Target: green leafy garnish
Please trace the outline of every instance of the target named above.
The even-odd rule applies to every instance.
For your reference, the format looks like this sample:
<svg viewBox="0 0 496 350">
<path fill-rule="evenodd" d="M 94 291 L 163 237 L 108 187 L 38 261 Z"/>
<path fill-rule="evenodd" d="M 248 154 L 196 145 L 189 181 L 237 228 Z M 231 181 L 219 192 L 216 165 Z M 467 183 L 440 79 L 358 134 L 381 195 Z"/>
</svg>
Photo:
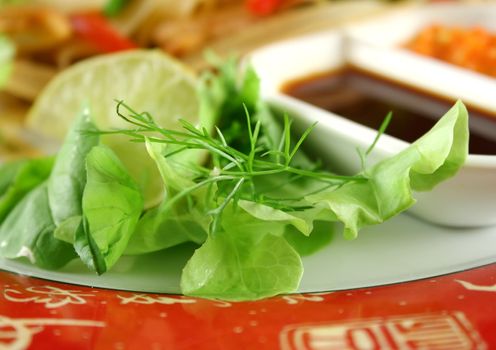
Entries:
<svg viewBox="0 0 496 350">
<path fill-rule="evenodd" d="M 185 193 L 190 193 L 190 188 L 195 187 L 195 183 L 191 178 L 191 174 L 186 174 L 173 166 L 174 156 L 164 157 L 165 153 L 171 155 L 163 143 L 153 143 L 146 141 L 146 147 L 151 157 L 156 163 L 162 178 L 165 188 L 166 197 L 160 205 L 145 213 L 138 222 L 138 227 L 125 253 L 132 254 L 141 254 L 171 247 L 184 242 L 192 241 L 196 243 L 204 243 L 211 220 L 205 214 L 203 203 L 199 202 L 203 199 L 203 192 L 197 192 L 186 201 Z M 192 205 L 194 200 L 197 205 Z"/>
<path fill-rule="evenodd" d="M 14 258 L 24 256 L 40 267 L 53 268 L 62 266 L 77 255 L 91 269 L 100 274 L 110 270 L 123 254 L 145 254 L 190 242 L 199 246 L 184 268 L 181 283 L 183 294 L 230 300 L 252 300 L 296 291 L 303 272 L 301 257 L 315 252 L 331 242 L 338 227 L 344 227 L 344 237 L 355 239 L 362 227 L 379 224 L 415 204 L 414 192 L 429 190 L 439 183 L 455 175 L 465 161 L 468 151 L 468 115 L 463 103 L 457 102 L 428 133 L 398 154 L 371 166 L 367 166 L 367 157 L 390 120 L 388 115 L 371 147 L 357 152 L 362 162 L 362 171 L 352 176 L 331 173 L 309 158 L 302 150 L 305 140 L 317 125 L 312 125 L 298 136 L 293 135 L 290 115 L 277 116 L 259 96 L 259 79 L 251 67 L 240 74 L 234 60 L 218 67 L 218 74 L 206 74 L 201 82 L 199 92 L 201 120 L 209 124 L 197 126 L 181 119 L 179 128 L 163 128 L 149 113 L 136 111 L 124 101 L 117 102 L 117 114 L 131 125 L 129 129 L 97 131 L 87 109 L 73 126 L 55 160 L 48 159 L 7 164 L 0 167 L 0 257 Z M 145 209 L 140 187 L 129 173 L 136 169 L 126 168 L 116 154 L 124 154 L 99 144 L 100 133 L 108 139 L 116 136 L 127 138 L 143 147 L 161 178 L 165 198 L 155 206 Z M 126 159 L 126 165 L 133 165 L 132 159 Z"/>
<path fill-rule="evenodd" d="M 89 110 L 85 109 L 79 118 L 75 122 L 66 137 L 65 141 L 57 155 L 55 163 L 48 182 L 48 192 L 50 207 L 55 224 L 60 225 L 66 220 L 73 220 L 74 217 L 81 217 L 82 213 L 81 202 L 83 189 L 85 188 L 86 182 L 85 160 L 87 155 L 94 146 L 98 145 L 99 139 L 97 135 L 87 135 L 88 132 L 97 130 L 95 126 L 90 119 Z"/>
<path fill-rule="evenodd" d="M 0 250 L 0 256 L 6 258 L 11 258 L 26 257 L 34 264 L 40 267 L 50 269 L 55 269 L 63 266 L 76 256 L 72 245 L 57 239 L 53 236 L 55 225 L 52 220 L 48 203 L 47 187 L 45 183 L 37 187 L 22 199 L 19 203 L 9 214 L 0 228 L 0 235 L 1 239 Z"/>
<path fill-rule="evenodd" d="M 77 232 L 75 247 L 83 262 L 100 274 L 104 273 L 115 264 L 124 251 L 130 238 L 134 232 L 137 223 L 143 209 L 143 198 L 136 184 L 115 154 L 106 146 L 101 145 L 93 147 L 86 157 L 87 182 L 82 196 L 83 218 L 83 224 Z"/>
<path fill-rule="evenodd" d="M 280 225 L 271 225 L 270 221 L 257 220 L 247 213 L 236 211 L 231 205 L 226 210 L 225 219 L 222 223 L 222 227 L 215 236 L 210 236 L 204 244 L 197 250 L 184 269 L 181 284 L 182 291 L 187 295 L 234 300 L 246 300 L 257 299 L 267 296 L 294 291 L 297 288 L 303 272 L 303 268 L 299 255 L 285 239 L 273 231 L 274 226 L 280 226 L 276 229 L 280 230 L 284 227 Z"/>
<path fill-rule="evenodd" d="M 0 165 L 0 224 L 20 200 L 34 188 L 46 180 L 49 175 L 52 168 L 53 162 L 53 158 L 40 158 L 42 159 L 22 160 Z"/>
<path fill-rule="evenodd" d="M 261 120 L 274 120 L 268 108 L 259 101 L 250 111 L 245 105 L 243 112 L 245 127 L 217 127 L 215 136 L 201 128 L 183 121 L 183 131 L 164 129 L 154 123 L 153 119 L 148 113 L 138 113 L 123 102 L 118 103 L 118 114 L 137 128 L 116 131 L 132 137 L 135 142 L 146 142 L 149 148 L 165 144 L 174 150 L 170 152 L 155 153 L 154 158 L 160 168 L 166 165 L 170 174 L 177 172 L 170 180 L 185 172 L 189 174 L 188 181 L 181 177 L 181 185 L 163 203 L 170 209 L 180 202 L 190 210 L 196 210 L 210 216 L 211 221 L 205 242 L 195 253 L 185 269 L 181 285 L 185 294 L 236 300 L 261 298 L 294 290 L 294 280 L 287 278 L 264 280 L 270 273 L 264 264 L 257 265 L 250 257 L 257 254 L 263 261 L 268 245 L 275 244 L 280 248 L 267 264 L 278 264 L 279 259 L 293 261 L 294 253 L 306 254 L 315 251 L 328 242 L 334 229 L 331 223 L 340 222 L 344 224 L 344 236 L 355 239 L 361 227 L 378 224 L 414 205 L 413 191 L 426 190 L 454 175 L 463 164 L 467 155 L 468 119 L 466 108 L 459 102 L 423 137 L 402 152 L 371 167 L 354 176 L 340 176 L 321 169 L 301 154 L 300 147 L 314 126 L 307 129 L 294 141 L 292 137 L 290 119 L 284 116 L 282 126 L 269 123 L 270 129 Z M 178 162 L 181 152 L 192 149 L 209 151 L 210 162 L 203 166 Z M 301 265 L 287 264 L 284 271 L 277 271 L 282 276 L 301 276 Z M 229 73 L 228 85 L 214 80 L 213 86 L 227 85 L 233 95 L 237 90 Z M 314 225 L 330 231 L 312 237 Z M 223 103 L 212 103 L 212 98 L 208 103 L 222 110 Z M 154 235 L 166 235 L 170 232 L 157 230 Z M 235 148 L 228 140 L 240 140 Z M 361 152 L 364 160 L 371 148 Z M 380 135 L 389 121 L 390 115 L 381 128 Z M 227 114 L 232 113 L 232 107 L 227 107 Z M 291 247 L 301 243 L 301 249 Z"/>
</svg>

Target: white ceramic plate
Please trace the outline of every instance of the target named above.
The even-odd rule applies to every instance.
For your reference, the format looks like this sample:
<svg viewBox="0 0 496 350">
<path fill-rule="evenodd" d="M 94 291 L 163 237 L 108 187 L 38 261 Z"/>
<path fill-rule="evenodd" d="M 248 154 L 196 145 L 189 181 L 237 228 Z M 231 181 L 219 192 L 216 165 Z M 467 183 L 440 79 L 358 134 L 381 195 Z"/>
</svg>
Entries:
<svg viewBox="0 0 496 350">
<path fill-rule="evenodd" d="M 468 25 L 474 25 L 477 17 L 484 9 L 480 6 L 467 6 L 445 5 L 399 11 L 371 22 L 284 41 L 252 52 L 249 59 L 262 78 L 262 93 L 271 104 L 293 115 L 296 125 L 304 128 L 317 121 L 319 125 L 310 135 L 308 143 L 323 158 L 349 174 L 360 170 L 360 161 L 356 154 L 356 147 L 367 149 L 376 136 L 376 131 L 283 94 L 279 91 L 284 83 L 313 74 L 337 69 L 349 63 L 360 68 L 404 82 L 412 86 L 431 91 L 435 94 L 461 98 L 487 110 L 496 111 L 496 100 L 493 95 L 496 90 L 496 80 L 408 52 L 396 46 L 409 35 L 429 21 L 442 18 L 443 10 L 461 20 L 466 17 Z M 457 176 L 443 183 L 430 192 L 416 194 L 418 202 L 410 211 L 419 217 L 433 223 L 457 227 L 471 227 L 496 225 L 496 156 L 470 154 L 465 165 Z M 407 147 L 408 143 L 385 134 L 380 139 L 368 160 L 373 163 L 398 152 Z M 496 123 L 490 122 L 479 127 L 496 136 Z M 425 102 L 411 101 L 421 107 Z M 496 10 L 496 6 L 490 6 L 491 11 Z M 445 112 L 440 110 L 439 117 Z M 496 14 L 492 17 L 496 21 Z"/>
<path fill-rule="evenodd" d="M 326 248 L 314 255 L 304 258 L 305 271 L 299 292 L 318 292 L 388 284 L 441 275 L 496 262 L 496 226 L 480 228 L 455 228 L 436 226 L 407 214 L 402 214 L 383 224 L 361 230 L 358 240 L 346 241 L 338 233 Z M 357 168 L 357 164 L 349 161 L 355 158 L 355 146 L 367 147 L 375 137 L 375 131 L 278 93 L 279 85 L 286 80 L 343 65 L 348 60 L 346 47 L 351 43 L 344 38 L 344 29 L 317 34 L 281 43 L 253 53 L 252 61 L 262 77 L 262 91 L 273 104 L 301 115 L 300 124 L 307 124 L 315 120 L 321 121 L 319 127 L 311 140 L 314 146 L 327 151 L 321 153 L 329 158 L 338 159 L 344 167 L 352 170 Z M 80 261 L 74 261 L 60 271 L 48 271 L 39 269 L 22 260 L 0 260 L 0 269 L 57 281 L 98 287 L 151 292 L 179 293 L 179 281 L 182 268 L 193 251 L 192 245 L 137 257 L 123 257 L 110 272 L 100 276 L 88 271 Z M 495 182 L 495 156 L 470 156 L 469 162 L 458 177 L 422 200 L 414 212 L 425 219 L 455 225 L 496 223 L 495 194 L 496 189 Z M 376 161 L 407 146 L 405 142 L 387 136 L 382 138 L 370 160 Z M 441 208 L 446 204 L 448 209 L 432 211 L 430 207 Z"/>
<path fill-rule="evenodd" d="M 430 225 L 407 214 L 403 214 L 385 223 L 374 227 L 363 229 L 357 239 L 352 241 L 346 240 L 339 234 L 335 234 L 331 243 L 322 251 L 303 259 L 305 271 L 299 292 L 314 292 L 346 289 L 396 283 L 441 275 L 496 262 L 496 227 L 472 229 L 453 229 Z M 124 257 L 108 272 L 100 277 L 91 272 L 77 259 L 59 271 L 46 271 L 20 260 L 0 260 L 0 269 L 56 281 L 106 288 L 150 292 L 180 293 L 179 282 L 182 268 L 193 251 L 194 247 L 186 245 L 181 247 L 138 257 Z"/>
</svg>

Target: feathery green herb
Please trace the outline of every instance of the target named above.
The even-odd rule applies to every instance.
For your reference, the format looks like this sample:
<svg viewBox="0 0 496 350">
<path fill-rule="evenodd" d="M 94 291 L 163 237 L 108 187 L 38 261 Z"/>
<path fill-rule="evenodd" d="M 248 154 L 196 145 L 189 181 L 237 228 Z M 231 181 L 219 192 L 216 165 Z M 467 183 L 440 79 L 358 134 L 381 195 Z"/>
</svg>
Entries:
<svg viewBox="0 0 496 350">
<path fill-rule="evenodd" d="M 203 187 L 210 187 L 215 184 L 218 188 L 215 201 L 222 200 L 219 206 L 208 211 L 214 221 L 213 228 L 217 227 L 216 222 L 229 202 L 243 199 L 290 210 L 297 210 L 301 209 L 296 203 L 314 192 L 331 187 L 337 187 L 349 182 L 363 182 L 367 180 L 364 175 L 348 176 L 337 175 L 324 170 L 306 169 L 292 165 L 292 160 L 315 125 L 307 128 L 295 143 L 291 139 L 291 122 L 288 116 L 284 116 L 281 137 L 278 149 L 268 149 L 258 140 L 263 130 L 260 121 L 254 123 L 247 109 L 245 109 L 247 131 L 249 142 L 249 152 L 245 153 L 227 144 L 223 131 L 216 127 L 216 137 L 203 128 L 197 127 L 186 121 L 180 120 L 183 130 L 164 129 L 157 125 L 148 113 L 138 113 L 122 101 L 117 103 L 117 115 L 138 128 L 126 130 L 100 132 L 106 134 L 120 133 L 131 137 L 131 141 L 138 142 L 164 143 L 174 148 L 163 156 L 167 158 L 189 149 L 202 150 L 209 152 L 211 159 L 206 166 L 195 164 L 189 169 L 189 174 L 194 174 L 195 183 L 167 200 L 171 206 L 178 200 Z M 301 192 L 298 197 L 287 198 L 270 196 L 274 189 L 260 185 L 264 178 L 278 176 L 280 188 L 291 183 L 309 180 L 320 184 L 320 188 L 313 187 L 310 192 Z"/>
</svg>

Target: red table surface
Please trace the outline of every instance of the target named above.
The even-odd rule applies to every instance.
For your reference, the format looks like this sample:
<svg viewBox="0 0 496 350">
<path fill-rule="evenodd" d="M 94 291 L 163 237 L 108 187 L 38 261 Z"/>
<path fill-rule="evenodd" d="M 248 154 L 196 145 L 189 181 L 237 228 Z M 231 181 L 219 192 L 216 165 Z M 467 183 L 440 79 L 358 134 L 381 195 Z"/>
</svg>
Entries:
<svg viewBox="0 0 496 350">
<path fill-rule="evenodd" d="M 239 349 L 337 349 L 483 349 L 496 348 L 496 263 L 479 268 L 439 277 L 398 284 L 345 291 L 281 296 L 259 301 L 231 303 L 165 294 L 149 294 L 100 289 L 58 283 L 0 271 L 0 283 L 2 287 L 0 295 L 0 349 Z"/>
</svg>

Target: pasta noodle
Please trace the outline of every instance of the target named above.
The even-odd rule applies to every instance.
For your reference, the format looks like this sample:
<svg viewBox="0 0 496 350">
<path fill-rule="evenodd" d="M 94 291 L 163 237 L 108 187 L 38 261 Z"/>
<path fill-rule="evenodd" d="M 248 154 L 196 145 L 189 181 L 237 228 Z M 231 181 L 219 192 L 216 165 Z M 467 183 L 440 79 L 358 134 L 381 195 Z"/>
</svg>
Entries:
<svg viewBox="0 0 496 350">
<path fill-rule="evenodd" d="M 10 118 L 0 117 L 0 162 L 11 159 L 23 156 L 34 156 L 38 153 L 28 140 L 25 140 L 25 134 L 22 128 L 22 123 L 23 117 L 30 105 L 8 94 L 0 92 L 0 110 L 9 115 Z"/>
<path fill-rule="evenodd" d="M 6 34 L 14 43 L 18 52 L 22 54 L 28 54 L 53 48 L 61 44 L 71 36 L 71 27 L 69 21 L 66 16 L 53 9 L 41 8 L 37 6 L 25 7 L 18 7 L 14 6 L 3 10 L 0 14 L 0 32 Z"/>
<path fill-rule="evenodd" d="M 51 66 L 44 64 L 22 59 L 19 59 L 14 62 L 13 69 L 11 76 L 5 88 L 5 91 L 13 95 L 23 99 L 32 101 L 55 74 L 56 70 Z"/>
</svg>

